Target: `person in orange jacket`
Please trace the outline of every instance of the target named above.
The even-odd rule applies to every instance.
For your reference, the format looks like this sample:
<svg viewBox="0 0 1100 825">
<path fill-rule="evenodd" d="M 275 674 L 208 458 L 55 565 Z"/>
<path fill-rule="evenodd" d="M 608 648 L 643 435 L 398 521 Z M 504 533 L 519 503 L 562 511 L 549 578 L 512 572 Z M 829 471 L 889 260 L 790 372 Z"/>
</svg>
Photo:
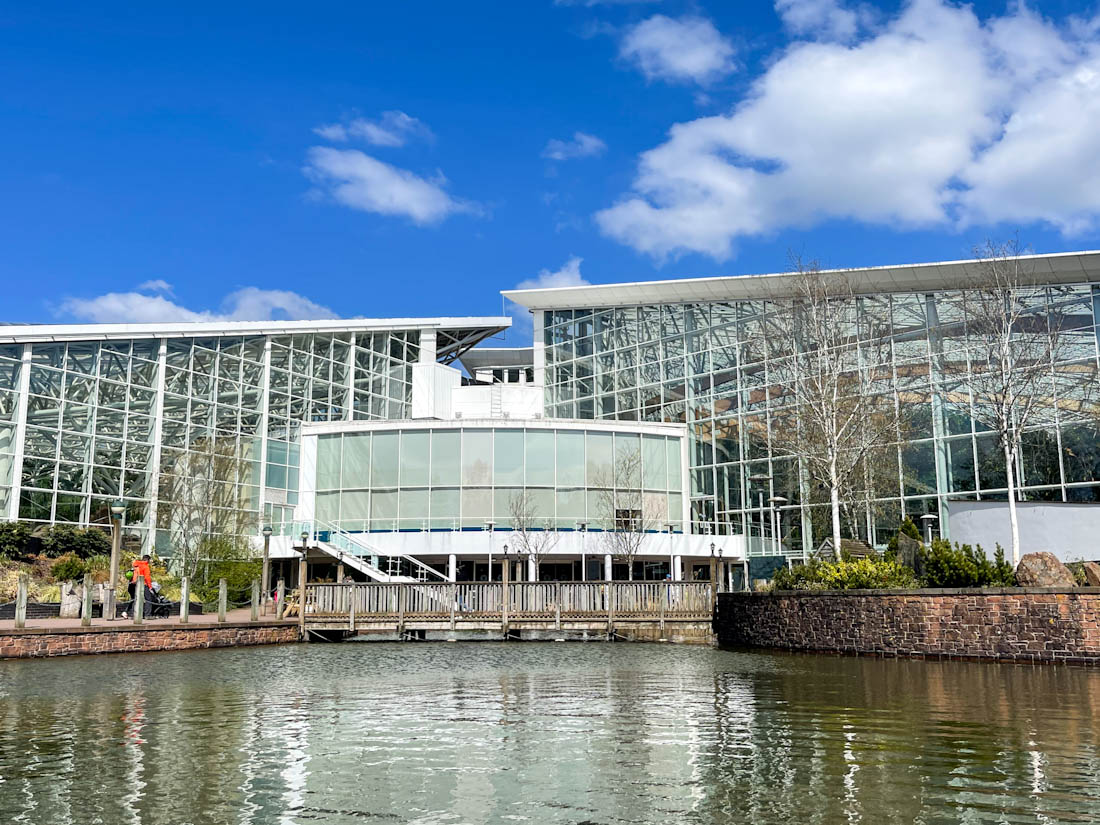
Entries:
<svg viewBox="0 0 1100 825">
<path fill-rule="evenodd" d="M 150 566 L 151 558 L 149 554 L 145 554 L 141 559 L 135 559 L 132 566 L 132 578 L 128 585 L 129 599 L 132 604 L 135 599 L 136 590 L 139 580 L 144 579 L 144 583 L 145 587 L 151 587 L 152 583 Z M 122 615 L 122 618 L 128 618 L 128 614 L 125 610 Z"/>
</svg>

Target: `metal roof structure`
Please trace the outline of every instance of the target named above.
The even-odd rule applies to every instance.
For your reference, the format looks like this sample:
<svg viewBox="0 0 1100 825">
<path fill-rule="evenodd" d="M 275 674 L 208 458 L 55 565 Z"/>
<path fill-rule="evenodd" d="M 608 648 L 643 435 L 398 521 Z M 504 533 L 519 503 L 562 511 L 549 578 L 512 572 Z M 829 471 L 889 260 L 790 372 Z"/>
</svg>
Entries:
<svg viewBox="0 0 1100 825">
<path fill-rule="evenodd" d="M 0 326 L 0 344 L 76 341 L 98 341 L 143 338 L 181 338 L 302 334 L 311 333 L 346 333 L 421 329 L 431 329 L 437 333 L 437 359 L 449 364 L 466 350 L 511 326 L 511 318 L 504 316 L 456 317 L 376 319 L 343 319 L 280 321 L 220 321 L 120 324 L 12 324 Z"/>
<path fill-rule="evenodd" d="M 728 276 L 502 291 L 504 297 L 531 310 L 603 307 L 648 304 L 729 301 L 788 297 L 796 293 L 798 273 L 783 273 Z M 981 277 L 982 260 L 967 260 L 862 268 L 821 270 L 823 277 L 846 281 L 857 295 L 897 292 L 929 292 L 963 288 Z M 1061 283 L 1100 282 L 1100 251 L 1075 252 L 1020 256 L 1019 260 L 1031 270 L 1029 274 L 1038 283 L 1056 284 Z"/>
<path fill-rule="evenodd" d="M 534 354 L 533 347 L 500 348 L 490 347 L 480 347 L 465 351 L 458 359 L 471 375 L 477 370 L 483 370 L 497 368 L 512 368 L 534 366 Z"/>
</svg>

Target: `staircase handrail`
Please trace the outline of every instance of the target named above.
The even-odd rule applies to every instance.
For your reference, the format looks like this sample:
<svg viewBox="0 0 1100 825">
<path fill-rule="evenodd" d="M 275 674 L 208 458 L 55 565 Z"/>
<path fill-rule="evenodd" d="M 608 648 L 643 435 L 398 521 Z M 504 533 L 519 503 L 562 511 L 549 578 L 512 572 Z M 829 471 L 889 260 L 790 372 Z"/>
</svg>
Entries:
<svg viewBox="0 0 1100 825">
<path fill-rule="evenodd" d="M 381 556 L 396 557 L 407 561 L 417 569 L 442 581 L 449 581 L 447 576 L 413 557 L 403 553 L 387 551 L 372 545 L 355 534 L 350 533 L 336 524 L 327 521 L 315 520 L 313 533 L 326 532 L 338 536 L 346 542 L 365 551 L 372 559 L 372 565 L 380 570 L 380 565 L 373 560 Z M 365 555 L 353 552 L 353 555 Z"/>
</svg>

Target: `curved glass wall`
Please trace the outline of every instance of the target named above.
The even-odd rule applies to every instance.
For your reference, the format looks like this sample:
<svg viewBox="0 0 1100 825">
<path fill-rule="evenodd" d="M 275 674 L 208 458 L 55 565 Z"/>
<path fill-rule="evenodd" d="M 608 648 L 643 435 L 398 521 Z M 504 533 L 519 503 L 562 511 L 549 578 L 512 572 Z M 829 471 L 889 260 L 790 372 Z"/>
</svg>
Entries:
<svg viewBox="0 0 1100 825">
<path fill-rule="evenodd" d="M 316 519 L 353 531 L 485 529 L 491 520 L 496 530 L 512 527 L 512 502 L 525 490 L 531 517 L 557 529 L 574 530 L 582 522 L 597 531 L 605 518 L 600 490 L 643 490 L 644 508 L 659 530 L 671 523 L 678 532 L 682 521 L 681 437 L 578 429 L 430 427 L 318 435 Z M 613 478 L 614 467 L 638 468 L 634 478 Z M 624 456 L 637 456 L 637 461 L 616 460 Z"/>
</svg>

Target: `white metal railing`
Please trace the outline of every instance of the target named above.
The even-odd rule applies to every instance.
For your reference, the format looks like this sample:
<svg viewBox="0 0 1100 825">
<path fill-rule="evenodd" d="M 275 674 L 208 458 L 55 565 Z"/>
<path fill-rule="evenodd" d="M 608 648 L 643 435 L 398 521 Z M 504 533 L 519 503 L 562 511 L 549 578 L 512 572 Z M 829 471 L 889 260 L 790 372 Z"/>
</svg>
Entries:
<svg viewBox="0 0 1100 825">
<path fill-rule="evenodd" d="M 303 532 L 308 532 L 315 540 L 332 545 L 345 552 L 365 560 L 379 573 L 381 579 L 393 579 L 397 575 L 391 570 L 382 571 L 381 559 L 397 560 L 410 566 L 414 574 L 411 578 L 417 581 L 425 582 L 434 580 L 447 581 L 447 576 L 415 558 L 403 553 L 386 551 L 367 542 L 361 534 L 351 533 L 334 523 L 322 521 L 315 521 L 310 523 L 303 523 Z"/>
</svg>

